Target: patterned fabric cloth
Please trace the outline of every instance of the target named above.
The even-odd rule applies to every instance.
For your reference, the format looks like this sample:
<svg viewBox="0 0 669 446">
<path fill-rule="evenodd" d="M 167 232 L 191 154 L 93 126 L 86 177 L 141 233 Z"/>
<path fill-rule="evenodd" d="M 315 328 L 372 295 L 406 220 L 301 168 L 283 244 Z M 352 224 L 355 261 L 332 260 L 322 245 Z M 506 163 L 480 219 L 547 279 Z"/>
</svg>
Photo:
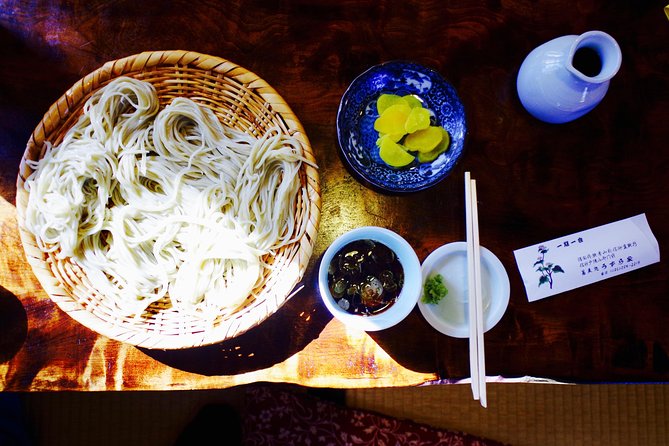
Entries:
<svg viewBox="0 0 669 446">
<path fill-rule="evenodd" d="M 389 446 L 401 445 L 420 446 L 503 446 L 502 443 L 477 437 L 473 435 L 429 427 L 407 420 L 402 420 L 365 411 L 341 407 L 331 402 L 313 397 L 302 392 L 290 392 L 268 386 L 266 387 L 250 387 L 246 395 L 246 408 L 243 418 L 244 445 L 252 446 L 271 445 L 292 445 L 299 446 L 352 445 Z"/>
</svg>

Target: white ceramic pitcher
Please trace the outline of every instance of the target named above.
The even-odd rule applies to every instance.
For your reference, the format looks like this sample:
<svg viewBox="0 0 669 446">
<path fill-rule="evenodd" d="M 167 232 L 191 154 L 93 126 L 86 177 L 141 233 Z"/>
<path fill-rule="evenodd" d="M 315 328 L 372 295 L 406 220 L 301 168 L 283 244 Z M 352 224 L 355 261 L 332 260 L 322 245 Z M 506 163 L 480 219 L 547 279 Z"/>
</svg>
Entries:
<svg viewBox="0 0 669 446">
<path fill-rule="evenodd" d="M 562 36 L 544 43 L 529 53 L 521 65 L 517 79 L 517 90 L 521 102 L 528 112 L 540 120 L 550 123 L 565 123 L 581 117 L 593 109 L 604 97 L 608 89 L 610 80 L 619 70 L 622 59 L 620 47 L 613 37 L 603 31 L 590 31 L 583 34 Z"/>
</svg>

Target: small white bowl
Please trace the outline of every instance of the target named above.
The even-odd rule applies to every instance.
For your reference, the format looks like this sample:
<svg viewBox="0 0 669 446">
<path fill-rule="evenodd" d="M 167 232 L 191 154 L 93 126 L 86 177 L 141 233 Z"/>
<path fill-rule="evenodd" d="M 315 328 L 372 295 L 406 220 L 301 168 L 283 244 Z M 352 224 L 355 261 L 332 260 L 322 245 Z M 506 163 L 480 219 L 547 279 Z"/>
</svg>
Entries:
<svg viewBox="0 0 669 446">
<path fill-rule="evenodd" d="M 333 242 L 325 252 L 321 260 L 318 278 L 320 294 L 324 303 L 333 316 L 348 326 L 366 331 L 375 331 L 392 327 L 404 319 L 414 308 L 421 294 L 422 285 L 421 264 L 414 250 L 406 240 L 394 232 L 380 227 L 368 226 L 354 229 L 342 235 Z M 334 257 L 344 246 L 352 241 L 368 239 L 382 243 L 392 250 L 396 255 L 401 264 L 404 271 L 404 283 L 401 291 L 394 304 L 387 309 L 371 316 L 351 314 L 339 307 L 329 290 L 328 283 L 328 268 Z"/>
<path fill-rule="evenodd" d="M 456 338 L 467 338 L 469 334 L 468 311 L 467 256 L 467 249 L 466 242 L 454 242 L 442 246 L 431 253 L 424 261 L 422 265 L 422 276 L 423 284 L 430 275 L 441 274 L 444 280 L 448 293 L 438 304 L 429 304 L 422 302 L 422 298 L 418 301 L 419 308 L 425 319 L 436 329 L 442 333 Z M 510 285 L 508 276 L 504 267 L 497 257 L 488 249 L 481 246 L 482 296 L 483 301 L 484 331 L 488 331 L 498 323 L 505 312 L 508 305 L 510 293 Z"/>
</svg>

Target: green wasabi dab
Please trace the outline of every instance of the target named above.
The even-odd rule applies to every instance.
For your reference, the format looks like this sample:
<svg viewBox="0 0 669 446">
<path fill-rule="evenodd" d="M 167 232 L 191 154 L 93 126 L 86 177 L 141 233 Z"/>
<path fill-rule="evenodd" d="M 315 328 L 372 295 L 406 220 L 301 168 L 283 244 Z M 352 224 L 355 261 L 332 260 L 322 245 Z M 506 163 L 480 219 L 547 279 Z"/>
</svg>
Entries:
<svg viewBox="0 0 669 446">
<path fill-rule="evenodd" d="M 442 274 L 434 274 L 436 275 L 429 276 L 425 282 L 424 287 L 424 292 L 422 298 L 422 303 L 432 304 L 436 304 L 447 295 L 448 291 L 444 283 Z"/>
</svg>

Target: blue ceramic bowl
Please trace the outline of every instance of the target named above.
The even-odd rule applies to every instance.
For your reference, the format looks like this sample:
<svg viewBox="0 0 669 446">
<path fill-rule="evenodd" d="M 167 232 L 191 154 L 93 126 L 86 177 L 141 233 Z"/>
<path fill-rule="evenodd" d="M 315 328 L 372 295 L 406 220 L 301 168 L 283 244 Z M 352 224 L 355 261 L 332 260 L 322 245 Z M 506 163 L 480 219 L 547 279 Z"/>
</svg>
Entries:
<svg viewBox="0 0 669 446">
<path fill-rule="evenodd" d="M 467 130 L 464 107 L 453 86 L 435 71 L 415 63 L 400 61 L 391 61 L 372 67 L 357 77 L 343 95 L 337 114 L 337 132 L 340 149 L 344 160 L 363 183 L 379 190 L 394 193 L 413 192 L 423 190 L 436 184 L 451 172 L 462 154 Z M 451 134 L 451 147 L 430 163 L 420 163 L 416 160 L 408 166 L 400 168 L 390 167 L 380 159 L 376 142 L 379 135 L 374 128 L 374 122 L 378 116 L 375 103 L 382 93 L 390 93 L 400 95 L 412 94 L 421 99 L 425 107 L 433 112 L 432 124 L 442 126 Z"/>
</svg>

